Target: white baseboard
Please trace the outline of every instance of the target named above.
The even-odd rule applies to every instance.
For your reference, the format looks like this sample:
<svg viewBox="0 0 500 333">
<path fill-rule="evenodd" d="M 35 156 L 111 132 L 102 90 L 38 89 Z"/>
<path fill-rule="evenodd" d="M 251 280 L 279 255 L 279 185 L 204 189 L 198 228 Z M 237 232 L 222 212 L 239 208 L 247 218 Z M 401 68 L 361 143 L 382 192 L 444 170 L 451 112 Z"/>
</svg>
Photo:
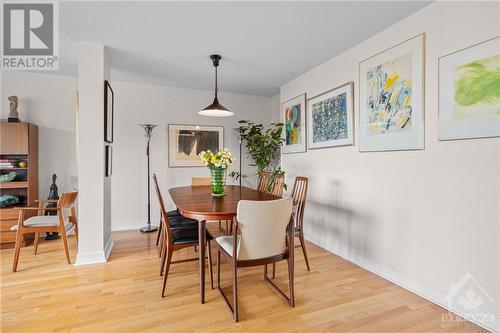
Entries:
<svg viewBox="0 0 500 333">
<path fill-rule="evenodd" d="M 479 311 L 487 316 L 471 316 L 469 312 L 465 311 L 463 307 L 455 301 L 450 303 L 445 300 L 448 293 L 433 286 L 402 273 L 393 270 L 362 258 L 351 254 L 341 253 L 325 245 L 310 239 L 306 239 L 309 241 L 344 259 L 353 263 L 387 280 L 424 298 L 433 303 L 438 305 L 451 312 L 462 317 L 475 324 L 489 331 L 500 333 L 500 315 L 499 315 L 481 307 Z M 486 320 L 490 318 L 495 318 L 492 320 Z"/>
<path fill-rule="evenodd" d="M 114 245 L 114 240 L 110 237 L 103 251 L 99 251 L 86 253 L 78 253 L 76 259 L 75 265 L 77 266 L 84 265 L 100 263 L 105 263 L 107 260 L 111 252 Z"/>
</svg>

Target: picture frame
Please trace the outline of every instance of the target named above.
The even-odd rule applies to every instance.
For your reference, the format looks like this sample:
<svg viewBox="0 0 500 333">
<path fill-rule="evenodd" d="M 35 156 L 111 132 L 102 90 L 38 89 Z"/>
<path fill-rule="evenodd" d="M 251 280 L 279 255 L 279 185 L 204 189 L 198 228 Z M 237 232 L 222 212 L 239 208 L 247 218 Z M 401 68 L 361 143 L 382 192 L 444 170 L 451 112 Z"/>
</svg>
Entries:
<svg viewBox="0 0 500 333">
<path fill-rule="evenodd" d="M 104 141 L 108 143 L 113 143 L 114 127 L 114 92 L 108 80 L 105 80 L 104 85 Z"/>
<path fill-rule="evenodd" d="M 306 95 L 305 93 L 281 103 L 281 122 L 284 124 L 283 129 L 283 134 L 284 142 L 282 148 L 283 154 L 297 153 L 306 152 L 307 148 L 306 133 L 307 133 L 306 118 Z"/>
<path fill-rule="evenodd" d="M 383 151 L 424 150 L 424 91 L 425 69 L 425 33 L 421 33 L 360 62 L 359 67 L 359 83 L 358 149 L 360 152 Z"/>
<path fill-rule="evenodd" d="M 224 126 L 199 125 L 177 124 L 168 124 L 168 159 L 169 167 L 203 167 L 198 156 L 199 152 L 209 149 L 212 151 L 222 150 L 224 146 Z"/>
<path fill-rule="evenodd" d="M 438 86 L 439 104 L 438 112 L 439 116 L 439 141 L 476 139 L 485 138 L 500 137 L 500 115 L 498 111 L 500 107 L 500 100 L 490 95 L 494 94 L 493 89 L 487 89 L 491 81 L 500 79 L 500 40 L 500 36 L 498 36 L 461 49 L 440 57 L 438 61 L 439 82 Z M 473 76 L 475 80 L 468 80 Z M 473 92 L 481 92 L 476 94 Z"/>
<path fill-rule="evenodd" d="M 105 148 L 105 177 L 110 177 L 112 174 L 112 169 L 113 151 L 112 146 L 108 145 L 106 145 Z"/>
<path fill-rule="evenodd" d="M 345 146 L 354 144 L 354 98 L 353 94 L 354 86 L 353 82 L 349 82 L 329 90 L 311 98 L 307 99 L 307 133 L 308 149 L 329 148 L 334 147 Z"/>
</svg>

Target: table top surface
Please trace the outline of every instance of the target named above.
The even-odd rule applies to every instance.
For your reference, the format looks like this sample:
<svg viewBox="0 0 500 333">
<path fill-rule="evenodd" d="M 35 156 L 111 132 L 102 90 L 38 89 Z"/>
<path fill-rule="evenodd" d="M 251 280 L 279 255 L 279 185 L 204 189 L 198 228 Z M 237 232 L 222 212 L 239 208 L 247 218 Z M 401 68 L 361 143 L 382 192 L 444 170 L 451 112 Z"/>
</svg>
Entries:
<svg viewBox="0 0 500 333">
<path fill-rule="evenodd" d="M 215 197 L 211 195 L 211 186 L 189 186 L 170 188 L 169 192 L 177 208 L 183 216 L 201 221 L 204 220 L 218 220 L 231 219 L 236 216 L 238 201 L 243 200 L 266 201 L 279 199 L 281 198 L 246 187 L 234 185 L 226 185 L 225 190 L 225 195 L 221 197 Z"/>
</svg>

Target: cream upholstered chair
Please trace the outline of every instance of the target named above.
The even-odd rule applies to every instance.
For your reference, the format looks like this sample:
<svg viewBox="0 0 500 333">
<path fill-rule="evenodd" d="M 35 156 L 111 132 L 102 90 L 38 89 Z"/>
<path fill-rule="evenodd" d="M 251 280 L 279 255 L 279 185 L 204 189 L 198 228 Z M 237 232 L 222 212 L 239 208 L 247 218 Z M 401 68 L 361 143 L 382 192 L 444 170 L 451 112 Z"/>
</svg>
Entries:
<svg viewBox="0 0 500 333">
<path fill-rule="evenodd" d="M 16 272 L 18 263 L 21 243 L 23 235 L 31 233 L 35 233 L 34 250 L 35 255 L 38 247 L 39 235 L 42 232 L 60 232 L 68 264 L 71 263 L 67 241 L 66 232 L 66 226 L 71 224 L 75 226 L 75 234 L 78 242 L 78 232 L 76 210 L 74 206 L 78 193 L 79 192 L 75 190 L 71 192 L 63 193 L 57 201 L 57 208 L 47 208 L 42 206 L 48 200 L 40 200 L 38 207 L 18 207 L 19 213 L 18 224 L 12 227 L 10 231 L 16 231 L 16 237 L 15 252 L 13 266 L 13 272 Z M 39 215 L 25 219 L 25 210 L 37 210 Z M 57 215 L 43 216 L 44 211 L 56 211 Z M 69 215 L 65 215 L 65 209 L 70 211 Z"/>
<path fill-rule="evenodd" d="M 254 201 L 242 200 L 238 203 L 237 216 L 233 221 L 233 228 L 234 234 L 230 236 L 223 236 L 216 238 L 217 246 L 217 287 L 233 314 L 233 319 L 238 322 L 237 267 L 244 267 L 265 265 L 264 279 L 282 296 L 286 299 L 289 304 L 294 308 L 294 288 L 293 284 L 294 274 L 293 257 L 294 243 L 292 204 L 292 198 L 267 201 Z M 287 259 L 288 265 L 290 296 L 285 295 L 267 276 L 267 264 L 273 263 Z M 232 306 L 220 287 L 220 258 L 221 252 L 232 269 L 233 293 L 233 303 Z"/>
</svg>

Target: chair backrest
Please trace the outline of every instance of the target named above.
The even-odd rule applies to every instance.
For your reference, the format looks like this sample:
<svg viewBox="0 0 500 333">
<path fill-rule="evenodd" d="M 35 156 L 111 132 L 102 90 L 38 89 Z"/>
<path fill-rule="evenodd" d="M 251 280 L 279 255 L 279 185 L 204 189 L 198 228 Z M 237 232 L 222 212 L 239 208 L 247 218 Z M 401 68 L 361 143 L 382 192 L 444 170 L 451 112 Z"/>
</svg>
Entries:
<svg viewBox="0 0 500 333">
<path fill-rule="evenodd" d="M 285 177 L 284 173 L 272 175 L 268 172 L 262 172 L 259 177 L 258 191 L 281 197 L 283 194 Z"/>
<path fill-rule="evenodd" d="M 74 191 L 64 193 L 63 192 L 58 200 L 57 205 L 60 208 L 69 208 L 73 207 L 78 195 L 78 191 L 76 190 L 72 190 Z"/>
<path fill-rule="evenodd" d="M 162 228 L 162 232 L 165 232 L 166 238 L 166 240 L 170 245 L 172 241 L 172 236 L 169 222 L 168 221 L 168 217 L 163 198 L 160 191 L 156 174 L 153 174 L 152 178 L 153 178 L 154 183 L 158 201 L 159 201 L 161 217 Z"/>
<path fill-rule="evenodd" d="M 307 195 L 308 185 L 308 178 L 304 176 L 297 176 L 294 183 L 291 194 L 294 203 L 294 207 L 296 207 L 295 216 L 295 226 L 296 230 L 302 229 L 303 225 L 303 219 Z"/>
<path fill-rule="evenodd" d="M 287 198 L 278 200 L 262 201 L 255 201 L 243 200 L 239 201 L 237 211 L 237 218 L 240 240 L 237 258 L 239 260 L 244 260 L 264 258 L 284 253 L 286 250 L 286 229 L 290 222 L 292 211 L 292 198 Z"/>
<path fill-rule="evenodd" d="M 191 186 L 210 186 L 211 184 L 211 178 L 209 177 L 192 177 L 192 181 Z"/>
</svg>

